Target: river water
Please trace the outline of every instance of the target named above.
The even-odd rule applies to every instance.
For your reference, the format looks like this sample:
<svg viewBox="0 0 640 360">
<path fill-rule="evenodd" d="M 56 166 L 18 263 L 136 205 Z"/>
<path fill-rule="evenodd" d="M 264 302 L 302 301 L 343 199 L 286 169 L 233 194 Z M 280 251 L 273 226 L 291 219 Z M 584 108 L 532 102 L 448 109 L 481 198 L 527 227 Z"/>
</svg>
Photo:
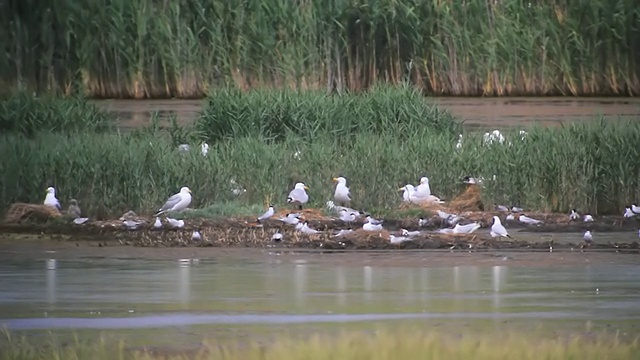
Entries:
<svg viewBox="0 0 640 360">
<path fill-rule="evenodd" d="M 352 328 L 367 329 L 376 324 L 410 323 L 460 332 L 475 328 L 481 331 L 509 326 L 533 330 L 541 328 L 572 331 L 590 327 L 636 334 L 640 323 L 640 285 L 636 278 L 640 270 L 639 255 L 574 251 L 562 253 L 487 253 L 483 254 L 415 252 L 327 253 L 282 251 L 263 249 L 187 249 L 77 248 L 70 245 L 3 246 L 0 267 L 0 326 L 13 332 L 36 333 L 46 330 L 57 332 L 129 332 L 144 345 L 179 345 L 223 332 L 230 337 L 238 335 L 230 329 L 251 334 L 264 331 L 272 333 L 296 326 L 301 332 Z M 448 257 L 450 265 L 442 265 Z"/>
<path fill-rule="evenodd" d="M 590 120 L 597 116 L 602 115 L 612 120 L 621 119 L 638 119 L 640 115 L 640 98 L 565 98 L 559 97 L 533 98 L 467 98 L 452 97 L 448 98 L 427 98 L 427 101 L 441 106 L 465 121 L 465 125 L 469 128 L 480 129 L 484 130 L 517 126 L 526 127 L 536 124 L 546 126 L 552 126 L 571 121 L 583 121 Z M 149 124 L 150 114 L 157 111 L 160 118 L 166 120 L 171 114 L 175 115 L 181 124 L 190 124 L 202 108 L 204 100 L 96 100 L 95 103 L 101 107 L 117 114 L 120 119 L 119 126 L 123 129 L 130 129 Z"/>
</svg>

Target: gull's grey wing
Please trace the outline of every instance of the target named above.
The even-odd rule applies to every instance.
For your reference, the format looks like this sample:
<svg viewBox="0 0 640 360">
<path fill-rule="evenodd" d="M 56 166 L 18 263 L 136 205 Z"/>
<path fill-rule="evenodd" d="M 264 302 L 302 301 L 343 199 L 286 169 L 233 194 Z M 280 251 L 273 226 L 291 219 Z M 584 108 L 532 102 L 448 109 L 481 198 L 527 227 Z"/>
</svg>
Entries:
<svg viewBox="0 0 640 360">
<path fill-rule="evenodd" d="M 180 202 L 182 198 L 180 193 L 176 194 L 172 195 L 174 196 L 169 197 L 165 204 L 162 207 L 159 211 L 163 211 L 171 209 L 174 206 L 179 202 Z"/>
<path fill-rule="evenodd" d="M 308 200 L 308 196 L 304 190 L 300 189 L 293 189 L 289 194 L 288 198 L 289 198 L 291 202 L 299 202 L 303 203 L 307 201 Z"/>
</svg>

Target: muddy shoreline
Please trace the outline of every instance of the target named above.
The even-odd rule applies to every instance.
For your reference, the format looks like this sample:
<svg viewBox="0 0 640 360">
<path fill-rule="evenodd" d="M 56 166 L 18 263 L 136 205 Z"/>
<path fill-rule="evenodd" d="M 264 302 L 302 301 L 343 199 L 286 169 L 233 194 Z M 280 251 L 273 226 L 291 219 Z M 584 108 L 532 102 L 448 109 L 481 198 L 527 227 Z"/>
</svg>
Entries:
<svg viewBox="0 0 640 360">
<path fill-rule="evenodd" d="M 143 222 L 137 230 L 124 229 L 120 220 L 106 221 L 93 221 L 80 225 L 58 221 L 39 223 L 0 224 L 0 233 L 6 238 L 11 238 L 11 234 L 27 234 L 71 242 L 91 242 L 97 246 L 172 247 L 217 247 L 268 248 L 276 246 L 285 249 L 346 250 L 383 250 L 406 249 L 451 250 L 470 250 L 474 251 L 491 250 L 547 251 L 555 249 L 584 249 L 620 251 L 638 253 L 640 249 L 636 234 L 635 241 L 602 241 L 588 245 L 581 241 L 560 242 L 550 239 L 533 236 L 537 233 L 554 233 L 560 235 L 566 233 L 584 233 L 587 229 L 599 233 L 615 232 L 625 233 L 638 232 L 638 223 L 635 219 L 625 220 L 620 216 L 598 217 L 595 222 L 567 222 L 565 214 L 533 214 L 529 216 L 544 220 L 544 224 L 528 225 L 513 220 L 506 223 L 512 238 L 491 238 L 488 233 L 491 223 L 492 212 L 466 213 L 464 218 L 481 223 L 481 229 L 472 234 L 439 234 L 437 230 L 446 227 L 433 217 L 427 226 L 419 227 L 416 219 L 384 219 L 385 230 L 377 232 L 367 232 L 361 229 L 361 223 L 353 224 L 351 233 L 336 238 L 336 231 L 348 228 L 340 221 L 326 217 L 308 218 L 309 226 L 322 232 L 314 235 L 303 234 L 275 219 L 270 219 L 260 224 L 249 218 L 216 220 L 206 219 L 187 219 L 185 227 L 180 229 L 153 229 L 151 220 L 140 217 Z M 401 229 L 422 231 L 419 235 L 397 244 L 391 244 L 388 235 L 400 236 Z M 199 240 L 192 239 L 193 230 L 198 230 L 203 237 Z M 282 236 L 282 241 L 273 241 L 272 236 L 279 232 Z"/>
</svg>

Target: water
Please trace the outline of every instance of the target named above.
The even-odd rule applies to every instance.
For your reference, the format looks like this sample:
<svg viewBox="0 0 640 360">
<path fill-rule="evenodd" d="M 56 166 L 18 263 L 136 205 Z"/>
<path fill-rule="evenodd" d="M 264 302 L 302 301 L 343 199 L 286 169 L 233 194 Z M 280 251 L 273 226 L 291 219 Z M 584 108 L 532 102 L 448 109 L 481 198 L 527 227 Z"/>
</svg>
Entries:
<svg viewBox="0 0 640 360">
<path fill-rule="evenodd" d="M 256 249 L 227 250 L 221 249 L 144 249 L 120 248 L 112 251 L 93 248 L 83 251 L 64 246 L 42 251 L 35 247 L 25 246 L 2 252 L 0 267 L 0 325 L 12 331 L 30 332 L 42 330 L 65 331 L 128 331 L 166 332 L 173 342 L 192 340 L 223 329 L 265 326 L 271 332 L 294 325 L 311 331 L 319 327 L 343 328 L 351 324 L 358 325 L 405 322 L 462 328 L 477 326 L 483 328 L 507 325 L 525 327 L 550 326 L 554 329 L 580 329 L 590 322 L 593 326 L 635 333 L 640 319 L 640 284 L 637 280 L 640 264 L 637 255 L 568 252 L 564 254 L 500 253 L 471 254 L 467 253 L 390 252 L 326 254 L 311 252 L 272 251 Z M 143 343 L 157 343 L 162 338 L 155 335 L 144 338 Z M 449 259 L 453 267 L 433 262 L 436 258 Z M 519 266 L 522 259 L 531 259 L 537 266 Z"/>
<path fill-rule="evenodd" d="M 640 112 L 640 98 L 564 98 L 558 97 L 536 98 L 454 98 L 440 98 L 434 97 L 427 100 L 448 109 L 453 114 L 464 120 L 467 128 L 480 129 L 484 130 L 516 126 L 525 127 L 535 124 L 547 126 L 553 126 L 570 121 L 583 121 L 590 120 L 599 115 L 604 115 L 611 119 L 638 119 Z M 166 120 L 171 114 L 175 115 L 180 123 L 190 124 L 202 108 L 204 101 L 200 100 L 96 100 L 95 103 L 101 107 L 117 114 L 120 118 L 119 126 L 123 129 L 130 129 L 149 124 L 150 115 L 152 111 L 157 111 L 161 119 Z M 163 125 L 169 124 L 164 120 Z"/>
</svg>

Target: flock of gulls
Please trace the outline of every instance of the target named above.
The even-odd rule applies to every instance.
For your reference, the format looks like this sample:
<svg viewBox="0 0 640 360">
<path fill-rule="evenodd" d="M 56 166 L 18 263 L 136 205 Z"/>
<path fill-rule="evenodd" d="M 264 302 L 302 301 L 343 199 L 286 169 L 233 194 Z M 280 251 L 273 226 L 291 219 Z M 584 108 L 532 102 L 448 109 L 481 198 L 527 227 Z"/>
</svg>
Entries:
<svg viewBox="0 0 640 360">
<path fill-rule="evenodd" d="M 330 235 L 340 237 L 353 232 L 353 225 L 357 222 L 363 221 L 361 229 L 368 232 L 380 232 L 384 229 L 383 220 L 373 218 L 370 214 L 348 207 L 352 200 L 346 177 L 332 178 L 336 184 L 332 200 L 326 202 L 326 208 L 335 215 L 337 220 L 349 227 Z M 177 229 L 184 228 L 185 220 L 171 218 L 165 215 L 172 212 L 179 212 L 188 208 L 192 200 L 191 190 L 185 186 L 177 193 L 168 198 L 153 216 L 155 220 L 152 227 L 158 230 L 165 227 L 160 216 L 164 215 L 168 228 Z M 417 204 L 433 203 L 437 205 L 444 201 L 432 194 L 428 177 L 422 177 L 417 186 L 408 184 L 398 189 L 402 194 L 403 202 Z M 471 234 L 481 228 L 480 222 L 468 222 L 460 215 L 437 210 L 437 214 L 442 224 L 448 226 L 435 231 L 441 234 Z M 311 235 L 323 232 L 312 228 L 300 212 L 290 212 L 278 219 L 284 224 L 292 226 L 301 233 Z M 287 195 L 286 202 L 299 211 L 309 202 L 308 186 L 299 181 Z M 506 213 L 505 221 L 518 221 L 525 224 L 535 225 L 544 222 L 525 215 L 523 209 L 515 206 L 511 207 L 495 204 L 495 210 Z M 499 217 L 494 215 L 489 234 L 495 238 L 512 238 Z M 411 231 L 401 228 L 399 233 L 389 235 L 389 241 L 393 244 L 398 244 L 424 234 L 422 231 Z M 71 198 L 67 214 L 74 218 L 73 223 L 80 225 L 88 221 L 87 217 L 81 217 L 81 212 L 76 200 Z M 55 188 L 49 187 L 46 192 L 44 204 L 61 210 L 61 206 L 56 196 Z M 126 214 L 120 218 L 123 227 L 129 230 L 136 230 L 146 222 L 135 220 Z M 594 222 L 593 216 L 589 214 L 580 215 L 576 209 L 572 209 L 569 214 L 569 222 L 573 221 Z M 255 219 L 258 224 L 272 218 L 276 213 L 274 206 L 270 203 L 265 212 Z M 640 216 L 640 207 L 632 203 L 623 213 L 624 218 L 634 218 Z M 469 185 L 481 186 L 481 180 L 467 176 L 462 181 Z M 583 234 L 583 239 L 588 246 L 593 242 L 593 234 L 588 230 Z M 419 229 L 429 224 L 429 219 L 419 218 L 417 221 Z M 273 235 L 272 240 L 280 242 L 284 236 L 278 231 Z M 192 233 L 192 240 L 200 240 L 202 236 L 197 230 Z"/>
</svg>

